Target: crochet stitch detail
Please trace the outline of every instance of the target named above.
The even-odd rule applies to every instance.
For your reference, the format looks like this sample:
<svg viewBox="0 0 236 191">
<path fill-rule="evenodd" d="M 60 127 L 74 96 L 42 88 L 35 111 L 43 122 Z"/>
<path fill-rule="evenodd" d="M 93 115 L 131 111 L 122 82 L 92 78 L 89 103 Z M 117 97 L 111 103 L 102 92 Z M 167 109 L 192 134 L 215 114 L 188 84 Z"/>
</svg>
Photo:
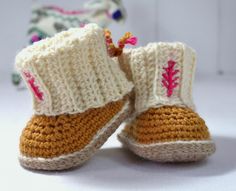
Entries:
<svg viewBox="0 0 236 191">
<path fill-rule="evenodd" d="M 168 61 L 168 65 L 167 67 L 163 67 L 163 68 L 165 71 L 166 72 L 162 74 L 163 79 L 162 82 L 163 86 L 166 87 L 167 91 L 167 96 L 169 97 L 173 94 L 173 90 L 177 87 L 178 83 L 179 82 L 175 82 L 180 78 L 178 77 L 174 77 L 178 72 L 179 74 L 179 70 L 175 70 L 174 68 L 176 64 L 176 62 L 172 60 L 170 60 Z"/>
<path fill-rule="evenodd" d="M 135 109 L 137 115 L 142 112 L 147 110 L 151 107 L 160 107 L 164 105 L 175 105 L 183 107 L 188 107 L 194 110 L 194 106 L 192 98 L 192 88 L 193 74 L 195 67 L 195 59 L 194 52 L 191 48 L 184 44 L 179 42 L 173 43 L 168 43 L 160 42 L 158 43 L 151 43 L 146 46 L 133 49 L 124 52 L 125 55 L 122 56 L 123 60 L 127 60 L 130 64 L 129 65 L 130 69 L 131 77 L 135 85 Z M 123 58 L 127 57 L 127 59 Z"/>
<path fill-rule="evenodd" d="M 20 140 L 20 150 L 22 154 L 26 156 L 35 157 L 50 158 L 72 153 L 80 150 L 90 143 L 91 140 L 96 136 L 97 132 L 103 128 L 122 108 L 124 104 L 124 99 L 119 101 L 110 103 L 101 108 L 91 109 L 83 113 L 69 115 L 65 114 L 57 116 L 53 116 L 35 115 L 28 123 L 26 127 L 23 131 Z"/>
<path fill-rule="evenodd" d="M 33 75 L 29 72 L 24 71 L 23 73 L 25 77 L 27 82 L 30 86 L 35 96 L 39 101 L 43 101 L 43 92 L 41 92 L 38 85 L 36 85 L 35 79 Z"/>
<path fill-rule="evenodd" d="M 165 106 L 158 108 L 151 108 L 145 112 L 144 112 L 137 117 L 135 121 L 128 125 L 126 127 L 124 130 L 128 135 L 138 143 L 147 144 L 157 143 L 161 142 L 184 141 L 190 141 L 197 140 L 195 141 L 204 140 L 210 140 L 210 135 L 203 119 L 199 117 L 199 115 L 188 108 L 173 106 Z"/>
<path fill-rule="evenodd" d="M 42 115 L 53 116 L 63 114 L 72 114 L 80 112 L 81 113 L 91 108 L 99 108 L 112 101 L 117 101 L 121 99 L 132 90 L 133 86 L 132 83 L 127 80 L 125 75 L 119 67 L 118 62 L 109 57 L 106 47 L 104 33 L 103 29 L 94 24 L 89 24 L 82 28 L 74 28 L 57 34 L 51 38 L 44 39 L 22 50 L 16 57 L 16 65 L 19 71 L 31 71 L 32 75 L 37 77 L 37 82 L 44 94 L 44 101 L 42 102 L 34 101 L 34 106 L 35 114 Z"/>
</svg>

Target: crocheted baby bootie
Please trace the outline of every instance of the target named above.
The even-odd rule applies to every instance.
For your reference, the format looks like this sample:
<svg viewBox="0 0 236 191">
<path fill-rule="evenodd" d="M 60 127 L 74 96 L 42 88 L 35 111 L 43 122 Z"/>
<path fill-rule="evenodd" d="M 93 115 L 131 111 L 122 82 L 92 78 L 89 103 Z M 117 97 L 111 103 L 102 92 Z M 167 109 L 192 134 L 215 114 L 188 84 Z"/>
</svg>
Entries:
<svg viewBox="0 0 236 191">
<path fill-rule="evenodd" d="M 151 43 L 146 46 L 131 50 L 127 50 L 120 58 L 121 63 L 127 74 L 134 81 L 135 101 L 135 115 L 126 126 L 124 130 L 118 136 L 119 140 L 127 147 L 136 154 L 144 158 L 161 162 L 178 162 L 197 161 L 205 158 L 215 152 L 215 146 L 211 138 L 207 127 L 204 121 L 195 111 L 192 99 L 192 86 L 195 67 L 195 54 L 193 50 L 184 44 L 180 43 Z"/>
<path fill-rule="evenodd" d="M 19 158 L 21 165 L 27 168 L 49 170 L 58 170 L 67 169 L 81 164 L 88 160 L 116 129 L 124 119 L 128 116 L 130 111 L 129 102 L 126 95 L 132 90 L 133 84 L 128 82 L 124 74 L 120 69 L 118 63 L 114 61 L 108 56 L 104 32 L 101 28 L 94 24 L 88 24 L 83 28 L 71 29 L 67 31 L 59 33 L 53 37 L 42 40 L 22 50 L 16 57 L 16 64 L 33 96 L 33 103 L 35 113 L 24 129 L 20 138 L 20 154 Z"/>
</svg>

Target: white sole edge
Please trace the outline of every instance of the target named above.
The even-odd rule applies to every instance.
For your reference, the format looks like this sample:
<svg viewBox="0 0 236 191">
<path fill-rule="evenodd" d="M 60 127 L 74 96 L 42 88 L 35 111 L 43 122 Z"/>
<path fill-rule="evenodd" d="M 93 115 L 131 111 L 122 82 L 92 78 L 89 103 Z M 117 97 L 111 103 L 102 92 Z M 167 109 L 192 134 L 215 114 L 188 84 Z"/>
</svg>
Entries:
<svg viewBox="0 0 236 191">
<path fill-rule="evenodd" d="M 136 142 L 132 139 L 130 139 L 123 131 L 122 133 L 118 135 L 118 138 L 123 145 L 139 156 L 146 159 L 158 162 L 189 162 L 200 161 L 213 154 L 216 150 L 214 142 L 212 140 L 196 141 L 181 141 L 169 142 L 161 143 L 145 144 L 141 144 Z"/>
</svg>

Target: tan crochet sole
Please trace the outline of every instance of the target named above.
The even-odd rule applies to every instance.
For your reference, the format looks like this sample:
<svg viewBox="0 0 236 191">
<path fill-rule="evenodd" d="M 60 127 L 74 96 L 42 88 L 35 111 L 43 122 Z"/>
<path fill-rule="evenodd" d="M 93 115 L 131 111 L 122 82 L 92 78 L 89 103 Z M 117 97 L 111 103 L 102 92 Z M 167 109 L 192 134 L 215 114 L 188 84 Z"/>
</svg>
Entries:
<svg viewBox="0 0 236 191">
<path fill-rule="evenodd" d="M 28 157 L 21 155 L 19 157 L 20 164 L 25 167 L 30 169 L 47 170 L 61 170 L 68 169 L 73 167 L 78 166 L 85 162 L 96 153 L 96 152 L 106 141 L 115 131 L 119 126 L 128 116 L 130 112 L 130 106 L 129 101 L 127 101 L 120 112 L 117 113 L 113 118 L 113 119 L 108 122 L 105 127 L 104 127 L 96 134 L 91 142 L 86 147 L 79 151 L 70 154 L 52 158 L 42 158 Z"/>
<path fill-rule="evenodd" d="M 123 131 L 122 133 L 118 135 L 118 139 L 123 143 L 123 145 L 132 151 L 140 157 L 154 161 L 161 162 L 192 162 L 202 160 L 211 155 L 215 152 L 215 145 L 213 141 L 212 140 L 200 141 L 187 141 L 167 142 L 163 143 L 147 144 L 141 144 L 137 143 L 133 140 L 127 137 Z"/>
</svg>

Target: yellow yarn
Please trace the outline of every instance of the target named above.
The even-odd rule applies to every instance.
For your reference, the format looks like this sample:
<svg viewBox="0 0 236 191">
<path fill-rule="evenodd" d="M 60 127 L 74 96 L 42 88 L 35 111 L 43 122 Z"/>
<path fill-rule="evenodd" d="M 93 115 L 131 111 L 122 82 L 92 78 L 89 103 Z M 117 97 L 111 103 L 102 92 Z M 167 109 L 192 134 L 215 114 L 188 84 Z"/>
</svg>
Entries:
<svg viewBox="0 0 236 191">
<path fill-rule="evenodd" d="M 162 142 L 182 141 L 201 140 L 210 140 L 210 135 L 203 119 L 200 118 L 199 115 L 188 108 L 173 106 L 164 106 L 159 108 L 152 108 L 141 114 L 130 124 L 127 125 L 124 130 L 128 135 L 128 136 L 132 138 L 139 143 L 148 144 Z"/>
</svg>

